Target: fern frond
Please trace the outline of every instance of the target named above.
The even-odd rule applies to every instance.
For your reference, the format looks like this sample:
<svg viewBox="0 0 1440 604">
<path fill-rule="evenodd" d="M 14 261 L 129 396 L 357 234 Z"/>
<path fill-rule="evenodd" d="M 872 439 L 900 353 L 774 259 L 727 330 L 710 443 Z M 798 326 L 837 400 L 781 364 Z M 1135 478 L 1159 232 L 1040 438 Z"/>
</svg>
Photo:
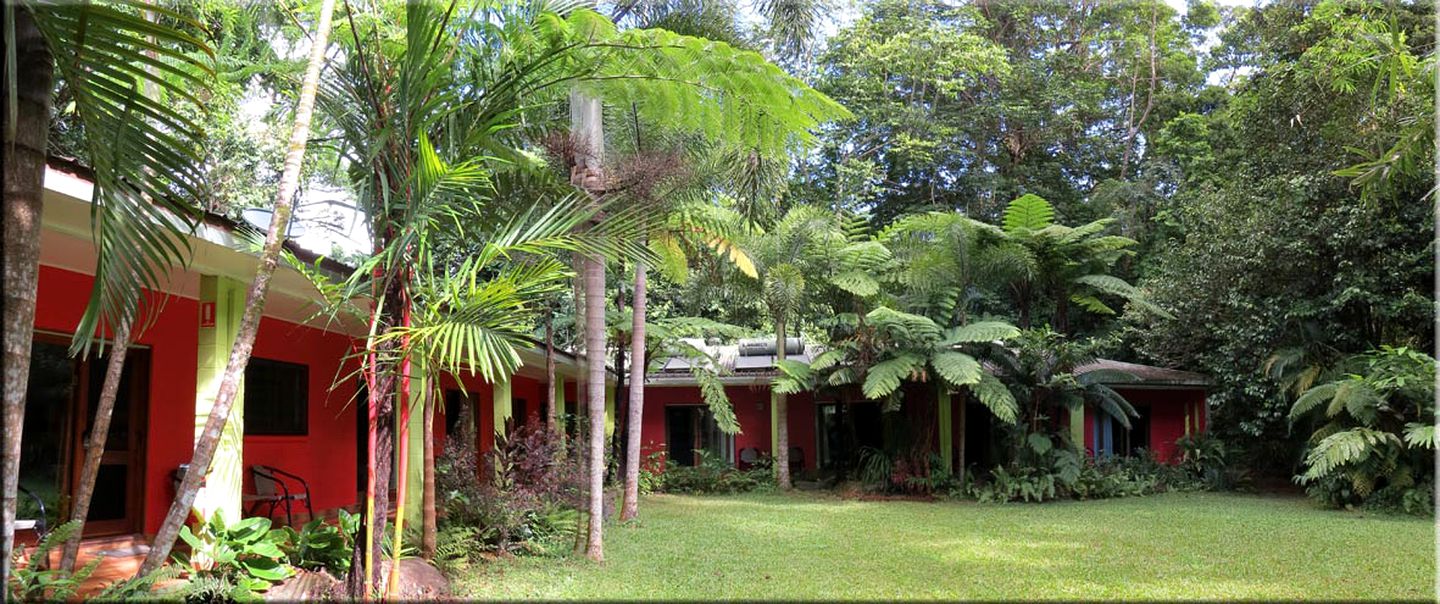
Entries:
<svg viewBox="0 0 1440 604">
<path fill-rule="evenodd" d="M 999 379 L 988 373 L 982 373 L 980 381 L 970 387 L 977 399 L 984 405 L 1000 420 L 1011 425 L 1017 421 L 1019 413 L 1018 405 L 1012 393 Z"/>
<path fill-rule="evenodd" d="M 1435 438 L 1436 426 L 1433 424 L 1412 423 L 1406 423 L 1404 434 L 1404 442 L 1412 448 L 1435 449 Z"/>
<path fill-rule="evenodd" d="M 944 380 L 951 385 L 957 387 L 975 384 L 979 382 L 983 373 L 980 363 L 973 357 L 967 354 L 950 351 L 936 354 L 931 360 L 931 364 Z"/>
<path fill-rule="evenodd" d="M 1053 225 L 1054 213 L 1054 208 L 1046 199 L 1033 194 L 1026 194 L 1010 202 L 1004 211 L 1003 222 L 1005 232 L 1014 232 L 1022 229 L 1037 230 Z"/>
<path fill-rule="evenodd" d="M 862 389 L 863 394 L 870 400 L 880 400 L 896 392 L 902 381 L 911 377 L 923 370 L 924 364 L 924 357 L 913 353 L 902 353 L 897 356 L 878 363 L 869 368 Z"/>
<path fill-rule="evenodd" d="M 1318 408 L 1324 403 L 1333 399 L 1339 387 L 1338 383 L 1332 382 L 1313 387 L 1300 396 L 1293 405 L 1289 415 L 1289 419 L 1291 423 Z"/>
<path fill-rule="evenodd" d="M 989 342 L 1007 340 L 1019 335 L 1020 331 L 1017 327 L 1001 321 L 979 321 L 950 329 L 946 335 L 943 344 L 948 345 L 967 343 Z"/>
</svg>

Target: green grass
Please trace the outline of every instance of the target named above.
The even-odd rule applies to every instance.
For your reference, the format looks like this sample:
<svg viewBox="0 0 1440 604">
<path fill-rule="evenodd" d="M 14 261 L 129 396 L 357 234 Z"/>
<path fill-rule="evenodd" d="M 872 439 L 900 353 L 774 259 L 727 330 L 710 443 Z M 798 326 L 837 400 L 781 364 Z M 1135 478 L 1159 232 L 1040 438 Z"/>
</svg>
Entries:
<svg viewBox="0 0 1440 604">
<path fill-rule="evenodd" d="M 455 573 L 458 596 L 492 599 L 1094 599 L 1435 599 L 1435 528 L 1431 520 L 1320 510 L 1304 499 L 1220 494 L 1174 494 L 1104 501 L 994 505 L 969 503 L 861 502 L 798 494 L 723 497 L 652 496 L 642 500 L 640 524 L 606 527 L 606 562 L 601 566 L 577 559 L 521 558 L 472 566 Z"/>
</svg>

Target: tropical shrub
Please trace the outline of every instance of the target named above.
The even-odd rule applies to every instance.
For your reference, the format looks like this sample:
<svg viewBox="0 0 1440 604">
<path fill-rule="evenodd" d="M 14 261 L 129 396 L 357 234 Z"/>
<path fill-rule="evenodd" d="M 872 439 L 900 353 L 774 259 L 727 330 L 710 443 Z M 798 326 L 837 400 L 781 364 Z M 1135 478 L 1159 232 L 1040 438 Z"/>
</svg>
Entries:
<svg viewBox="0 0 1440 604">
<path fill-rule="evenodd" d="M 1435 360 L 1427 354 L 1405 347 L 1385 347 L 1346 359 L 1335 372 L 1338 378 L 1310 388 L 1296 400 L 1289 415 L 1292 422 L 1310 417 L 1318 426 L 1310 437 L 1304 461 L 1305 471 L 1295 478 L 1313 497 L 1332 507 L 1349 507 L 1363 505 L 1392 507 L 1399 510 L 1429 513 L 1433 508 L 1420 505 L 1430 492 L 1434 480 L 1435 416 Z"/>
<path fill-rule="evenodd" d="M 640 466 L 638 485 L 638 490 L 641 495 L 664 491 L 665 483 L 666 456 L 664 451 L 655 451 L 643 459 Z"/>
<path fill-rule="evenodd" d="M 294 570 L 288 566 L 286 553 L 279 547 L 285 537 L 282 531 L 271 531 L 271 519 L 260 517 L 246 518 L 228 526 L 220 513 L 216 512 L 194 532 L 189 526 L 182 527 L 179 536 L 190 548 L 189 553 L 183 552 L 174 555 L 178 563 L 189 567 L 192 577 L 207 577 L 215 579 L 217 585 L 233 586 L 231 599 L 246 599 L 268 589 L 274 583 L 290 577 Z"/>
<path fill-rule="evenodd" d="M 339 513 L 338 524 L 330 524 L 321 519 L 311 520 L 298 531 L 289 526 L 276 529 L 277 545 L 285 554 L 289 564 L 294 567 L 310 570 L 327 570 L 337 577 L 343 576 L 351 566 L 354 541 L 361 519 L 359 515 L 350 513 L 342 509 Z"/>
<path fill-rule="evenodd" d="M 473 450 L 459 439 L 448 441 L 444 455 L 437 462 L 437 491 L 445 512 L 443 524 L 437 537 L 437 556 L 451 562 L 472 558 L 481 553 L 544 555 L 564 550 L 561 544 L 569 541 L 579 523 L 579 494 L 583 479 L 554 438 L 542 427 L 514 426 L 506 433 L 496 435 L 495 447 L 477 465 Z"/>
<path fill-rule="evenodd" d="M 953 490 L 951 494 L 972 497 L 982 502 L 1042 502 L 1057 499 L 1094 499 L 1139 496 L 1168 491 L 1213 490 L 1232 488 L 1244 481 L 1244 475 L 1225 466 L 1225 447 L 1216 439 L 1206 436 L 1183 437 L 1180 445 L 1187 457 L 1178 464 L 1166 464 L 1149 451 L 1137 455 L 1087 459 L 1079 452 L 1066 446 L 1057 446 L 1048 435 L 1033 433 L 1024 438 L 1025 443 L 1016 462 L 993 469 L 988 476 Z"/>
<path fill-rule="evenodd" d="M 696 464 L 692 466 L 682 466 L 671 461 L 666 464 L 659 486 L 661 492 L 684 494 L 729 494 L 758 491 L 771 488 L 775 485 L 772 459 L 764 456 L 748 469 L 739 469 L 710 452 L 703 450 L 695 450 Z"/>
<path fill-rule="evenodd" d="M 7 589 L 9 601 L 63 601 L 74 597 L 81 583 L 93 574 L 103 560 L 103 556 L 96 556 L 92 561 L 70 573 L 47 567 L 50 550 L 56 545 L 64 542 L 82 528 L 79 521 L 69 521 L 48 532 L 37 544 L 28 557 L 24 555 L 25 548 L 17 546 L 11 556 L 11 572 Z"/>
<path fill-rule="evenodd" d="M 949 487 L 953 478 L 952 474 L 944 469 L 942 459 L 932 452 L 918 448 L 892 455 L 874 447 L 865 447 L 860 450 L 858 479 L 867 488 L 880 491 L 920 495 L 929 495 Z"/>
</svg>

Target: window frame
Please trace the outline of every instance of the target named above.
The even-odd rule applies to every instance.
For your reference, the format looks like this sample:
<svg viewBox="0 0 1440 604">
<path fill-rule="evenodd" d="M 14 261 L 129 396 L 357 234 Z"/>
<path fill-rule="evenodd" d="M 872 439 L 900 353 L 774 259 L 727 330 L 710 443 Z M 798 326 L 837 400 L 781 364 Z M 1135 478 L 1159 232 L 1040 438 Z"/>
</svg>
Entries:
<svg viewBox="0 0 1440 604">
<path fill-rule="evenodd" d="M 252 356 L 246 368 L 245 385 L 245 402 L 247 419 L 244 423 L 243 437 L 309 437 L 310 377 L 310 366 L 306 364 Z M 302 411 L 298 414 L 299 422 L 298 429 L 291 429 L 256 431 L 252 413 L 254 409 L 250 399 L 254 382 L 250 375 L 253 369 L 267 367 L 289 369 L 297 369 L 299 373 L 299 401 Z"/>
</svg>

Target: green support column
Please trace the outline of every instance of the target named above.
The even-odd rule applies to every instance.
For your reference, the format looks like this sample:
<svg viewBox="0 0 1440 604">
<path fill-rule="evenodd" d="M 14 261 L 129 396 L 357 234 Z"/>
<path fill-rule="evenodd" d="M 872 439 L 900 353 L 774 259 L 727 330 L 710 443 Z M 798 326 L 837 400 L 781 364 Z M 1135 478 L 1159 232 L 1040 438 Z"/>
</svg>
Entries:
<svg viewBox="0 0 1440 604">
<path fill-rule="evenodd" d="M 513 416 L 512 395 L 512 384 L 508 376 L 494 385 L 492 403 L 495 434 L 505 434 L 505 422 Z"/>
<path fill-rule="evenodd" d="M 937 403 L 938 407 L 937 420 L 939 424 L 939 442 L 940 456 L 942 460 L 942 466 L 947 473 L 952 470 L 953 462 L 952 413 L 953 406 L 950 392 L 941 384 L 938 389 Z"/>
<path fill-rule="evenodd" d="M 772 456 L 776 455 L 779 447 L 778 442 L 778 428 L 779 418 L 777 410 L 776 399 L 777 395 L 772 390 L 771 394 L 770 415 L 770 451 Z"/>
<path fill-rule="evenodd" d="M 565 437 L 565 409 L 566 405 L 565 390 L 565 382 L 564 377 L 557 374 L 554 385 L 555 397 L 555 404 L 552 410 L 555 418 L 555 423 L 558 428 L 562 442 Z"/>
<path fill-rule="evenodd" d="M 402 444 L 400 450 L 405 451 L 407 455 L 407 478 L 405 498 L 406 508 L 406 526 L 419 528 L 422 521 L 423 485 L 424 477 L 424 397 L 428 391 L 423 365 L 412 361 L 410 388 L 410 412 L 407 435 L 407 442 Z"/>
<path fill-rule="evenodd" d="M 244 290 L 241 282 L 223 277 L 202 275 L 200 285 L 201 316 L 199 318 L 194 437 L 198 440 L 214 404 L 244 310 Z M 241 514 L 243 463 L 244 394 L 242 381 L 205 482 L 195 498 L 194 509 L 204 519 L 219 511 L 228 522 L 239 521 Z"/>
<path fill-rule="evenodd" d="M 1083 454 L 1085 450 L 1084 433 L 1084 410 L 1082 408 L 1069 411 L 1070 427 L 1070 437 L 1072 445 L 1075 449 Z"/>
<path fill-rule="evenodd" d="M 607 440 L 613 438 L 616 427 L 616 417 L 615 382 L 607 380 L 605 391 L 606 395 L 605 402 L 605 434 Z"/>
</svg>

